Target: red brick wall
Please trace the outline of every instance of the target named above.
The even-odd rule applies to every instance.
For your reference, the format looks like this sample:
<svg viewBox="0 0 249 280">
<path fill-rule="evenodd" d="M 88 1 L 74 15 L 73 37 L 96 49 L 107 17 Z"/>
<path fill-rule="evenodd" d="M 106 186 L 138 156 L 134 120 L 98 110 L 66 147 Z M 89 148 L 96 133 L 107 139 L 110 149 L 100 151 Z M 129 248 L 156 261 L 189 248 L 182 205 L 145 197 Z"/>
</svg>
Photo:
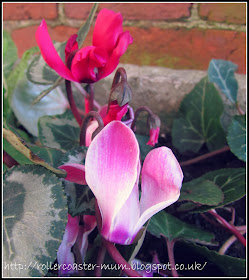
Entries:
<svg viewBox="0 0 249 280">
<path fill-rule="evenodd" d="M 229 60 L 239 65 L 238 73 L 246 73 L 246 3 L 141 3 L 100 3 L 98 9 L 107 8 L 122 13 L 124 20 L 124 29 L 129 30 L 135 41 L 122 58 L 120 62 L 141 65 L 155 65 L 178 69 L 193 69 L 206 70 L 209 62 L 212 58 Z M 68 39 L 71 34 L 76 32 L 86 19 L 91 8 L 92 3 L 3 3 L 3 23 L 4 29 L 10 32 L 18 48 L 18 53 L 20 57 L 26 49 L 36 45 L 35 32 L 42 18 L 46 19 L 52 40 L 63 41 Z M 84 45 L 91 45 L 92 27 Z"/>
</svg>

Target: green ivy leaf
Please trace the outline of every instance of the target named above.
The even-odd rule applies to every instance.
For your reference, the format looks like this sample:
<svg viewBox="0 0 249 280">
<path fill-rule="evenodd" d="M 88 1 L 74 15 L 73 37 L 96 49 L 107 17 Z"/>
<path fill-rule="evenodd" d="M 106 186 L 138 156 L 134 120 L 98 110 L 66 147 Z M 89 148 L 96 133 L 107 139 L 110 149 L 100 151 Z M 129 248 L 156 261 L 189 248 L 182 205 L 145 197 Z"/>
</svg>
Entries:
<svg viewBox="0 0 249 280">
<path fill-rule="evenodd" d="M 192 241 L 199 243 L 210 245 L 215 245 L 212 241 L 214 239 L 214 235 L 211 233 L 198 228 L 194 226 L 188 224 L 171 215 L 164 211 L 160 211 L 160 212 L 153 216 L 151 219 L 147 230 L 152 234 L 160 238 L 161 234 L 162 235 L 170 240 L 177 239 L 184 239 Z"/>
<path fill-rule="evenodd" d="M 15 62 L 18 58 L 17 51 L 17 49 L 13 40 L 12 39 L 10 34 L 4 30 L 3 31 L 3 71 L 6 78 L 7 78 L 11 71 Z"/>
<path fill-rule="evenodd" d="M 232 152 L 241 160 L 245 162 L 246 162 L 246 115 L 241 115 L 243 116 L 234 116 L 230 125 L 228 129 L 227 141 Z"/>
<path fill-rule="evenodd" d="M 50 164 L 56 167 L 60 165 L 61 165 L 61 158 L 65 155 L 63 154 L 65 153 L 60 150 L 52 148 L 42 146 L 30 145 L 29 146 L 30 150 L 33 152 L 45 161 Z"/>
<path fill-rule="evenodd" d="M 194 203 L 189 201 L 182 203 L 178 206 L 176 210 L 178 211 L 176 212 L 188 212 L 196 208 L 198 206 Z"/>
<path fill-rule="evenodd" d="M 33 164 L 29 159 L 16 149 L 16 148 L 3 138 L 3 148 L 5 152 L 6 152 L 21 165 L 26 164 Z"/>
<path fill-rule="evenodd" d="M 3 165 L 3 174 L 7 169 L 8 171 L 8 167 L 4 164 Z"/>
<path fill-rule="evenodd" d="M 73 148 L 74 147 L 79 146 L 79 142 L 80 128 L 74 117 L 71 112 L 72 111 L 67 110 L 64 114 L 60 115 L 52 116 L 45 116 L 40 118 L 38 122 L 39 138 L 42 144 L 45 146 L 61 150 L 64 152 Z"/>
<path fill-rule="evenodd" d="M 20 61 L 13 71 L 10 74 L 7 79 L 8 91 L 8 98 L 10 104 L 11 102 L 13 90 L 16 88 L 17 83 L 24 77 L 26 69 L 27 69 L 29 62 L 33 54 L 39 51 L 39 49 L 38 47 L 34 47 L 30 49 L 26 51 L 25 51 Z"/>
<path fill-rule="evenodd" d="M 224 273 L 224 276 L 231 277 L 242 277 L 246 276 L 246 261 L 243 259 L 241 259 L 225 255 L 221 255 L 217 253 L 217 252 L 213 250 L 209 250 L 206 246 L 202 246 L 195 244 L 191 242 L 186 242 L 182 241 L 180 242 L 182 246 L 187 247 L 187 250 L 192 254 L 196 254 L 196 258 L 198 259 L 198 255 L 202 258 L 204 257 L 210 266 L 211 265 L 212 265 L 216 267 Z"/>
<path fill-rule="evenodd" d="M 232 62 L 219 59 L 212 59 L 210 62 L 208 70 L 208 77 L 210 81 L 216 83 L 220 89 L 233 104 L 235 104 L 237 100 L 238 83 L 235 77 L 234 72 L 237 70 L 238 66 Z"/>
<path fill-rule="evenodd" d="M 23 55 L 20 61 L 16 67 L 8 74 L 7 78 L 5 72 L 3 76 L 4 92 L 3 105 L 4 109 L 3 112 L 5 117 L 7 121 L 13 121 L 13 117 L 14 115 L 11 108 L 11 101 L 14 88 L 15 89 L 16 85 L 21 78 L 23 77 L 30 58 L 37 49 L 36 47 L 26 51 Z"/>
<path fill-rule="evenodd" d="M 11 131 L 18 136 L 22 138 L 26 141 L 28 142 L 32 141 L 29 134 L 25 131 L 21 128 L 23 127 L 17 128 L 16 125 L 11 123 L 11 124 L 5 119 L 7 118 L 3 118 L 3 127 Z"/>
<path fill-rule="evenodd" d="M 209 172 L 202 176 L 202 178 L 211 181 L 218 186 L 219 186 L 222 191 L 224 195 L 224 199 L 222 202 L 215 206 L 206 206 L 204 205 L 198 208 L 195 212 L 204 212 L 214 208 L 222 207 L 228 204 L 238 200 L 244 196 L 246 192 L 245 181 L 245 169 L 243 168 L 229 168 L 225 169 L 220 169 L 215 171 Z"/>
<path fill-rule="evenodd" d="M 3 238 L 4 252 L 3 256 L 5 265 L 4 276 L 15 277 L 44 276 L 47 272 L 49 264 L 54 262 L 57 250 L 61 242 L 67 221 L 67 208 L 66 199 L 61 182 L 53 173 L 40 166 L 16 166 L 4 172 L 3 211 L 3 225 L 4 233 Z M 20 264 L 23 268 L 19 270 L 7 268 L 12 263 Z"/>
<path fill-rule="evenodd" d="M 42 90 L 47 88 L 49 86 L 44 86 L 32 83 L 33 82 L 28 81 L 25 76 L 17 85 L 13 93 L 11 105 L 14 112 L 18 120 L 29 132 L 35 136 L 38 136 L 38 122 L 39 118 L 43 116 L 60 114 L 64 113 L 68 105 L 67 99 L 65 97 L 57 88 L 52 91 L 49 96 L 44 97 L 38 104 L 32 105 L 34 98 L 39 95 Z"/>
<path fill-rule="evenodd" d="M 177 201 L 181 201 L 186 200 L 205 205 L 217 205 L 223 201 L 224 197 L 222 190 L 216 185 L 211 181 L 200 178 L 190 181 L 192 182 L 185 183 L 182 185 L 180 197 Z"/>
<path fill-rule="evenodd" d="M 61 150 L 51 148 L 38 146 L 31 144 L 27 144 L 30 150 L 43 160 L 47 162 L 47 163 L 56 167 L 61 164 L 61 159 L 64 155 L 64 154 Z M 33 164 L 33 162 L 28 159 L 28 158 L 21 153 L 13 146 L 7 141 L 3 138 L 3 146 L 4 150 L 21 165 L 26 164 Z"/>
<path fill-rule="evenodd" d="M 207 77 L 204 77 L 187 96 L 183 99 L 179 109 L 180 117 L 174 120 L 172 130 L 172 137 L 173 145 L 181 152 L 191 151 L 197 153 L 205 142 L 210 151 L 212 151 L 223 147 L 226 142 L 225 135 L 220 123 L 220 118 L 223 111 L 223 104 L 218 92 L 212 83 L 208 82 Z"/>
<path fill-rule="evenodd" d="M 11 131 L 7 129 L 3 128 L 3 137 L 17 150 L 26 157 L 28 157 L 26 158 L 32 162 L 32 163 L 40 165 L 44 167 L 61 177 L 66 177 L 66 171 L 62 170 L 63 169 L 56 168 L 51 165 L 42 159 L 32 152 L 25 141 L 21 138 L 16 135 Z"/>
</svg>

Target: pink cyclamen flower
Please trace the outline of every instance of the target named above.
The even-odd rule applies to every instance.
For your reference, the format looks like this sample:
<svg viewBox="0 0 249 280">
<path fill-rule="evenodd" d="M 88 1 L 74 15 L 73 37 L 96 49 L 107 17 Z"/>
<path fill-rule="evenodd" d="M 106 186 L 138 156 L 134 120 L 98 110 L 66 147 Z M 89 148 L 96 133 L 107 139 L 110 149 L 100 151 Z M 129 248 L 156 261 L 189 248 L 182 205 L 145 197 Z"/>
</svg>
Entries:
<svg viewBox="0 0 249 280">
<path fill-rule="evenodd" d="M 60 58 L 53 44 L 48 32 L 45 20 L 42 21 L 36 32 L 36 39 L 42 55 L 47 64 L 56 71 L 59 75 L 68 80 L 83 83 L 93 83 L 111 74 L 117 66 L 120 58 L 125 52 L 133 40 L 129 32 L 130 31 L 123 32 L 122 25 L 122 15 L 106 9 L 102 9 L 98 15 L 94 29 L 93 34 L 92 46 L 88 46 L 80 49 L 78 49 L 78 44 L 76 40 L 77 34 L 72 35 L 69 39 L 65 48 L 66 63 L 70 55 L 71 54 L 76 52 L 71 62 L 71 68 L 69 69 Z"/>
<path fill-rule="evenodd" d="M 102 222 L 101 234 L 105 239 L 115 243 L 124 244 L 131 244 L 139 231 L 146 221 L 155 214 L 173 203 L 179 198 L 183 177 L 183 173 L 177 160 L 171 150 L 166 147 L 162 147 L 154 149 L 146 156 L 141 173 L 142 177 L 141 186 L 142 191 L 140 201 L 138 187 L 140 170 L 141 166 L 139 156 L 139 146 L 135 136 L 131 129 L 119 121 L 112 121 L 94 138 L 87 152 L 85 162 L 85 180 L 96 197 L 101 214 Z"/>
</svg>

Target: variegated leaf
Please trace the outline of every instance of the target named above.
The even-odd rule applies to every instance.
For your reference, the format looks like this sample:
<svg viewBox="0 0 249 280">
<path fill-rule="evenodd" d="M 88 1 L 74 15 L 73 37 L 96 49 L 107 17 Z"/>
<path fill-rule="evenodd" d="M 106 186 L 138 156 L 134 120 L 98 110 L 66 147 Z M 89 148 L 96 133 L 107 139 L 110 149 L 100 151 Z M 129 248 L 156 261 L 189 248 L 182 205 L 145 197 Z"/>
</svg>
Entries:
<svg viewBox="0 0 249 280">
<path fill-rule="evenodd" d="M 59 149 L 65 152 L 75 147 L 79 146 L 79 142 L 80 128 L 74 117 L 69 109 L 68 111 L 61 115 L 51 116 L 45 116 L 39 119 L 38 126 L 39 132 L 39 136 L 41 143 L 45 146 L 53 148 Z"/>
<path fill-rule="evenodd" d="M 62 239 L 67 221 L 67 210 L 66 197 L 64 193 L 62 184 L 58 178 L 51 172 L 40 166 L 27 166 L 16 166 L 8 170 L 4 174 L 3 211 L 3 244 L 4 248 L 3 261 L 4 276 L 15 277 L 44 276 L 55 260 L 57 251 Z M 13 264 L 17 264 L 17 268 L 13 269 Z"/>
</svg>

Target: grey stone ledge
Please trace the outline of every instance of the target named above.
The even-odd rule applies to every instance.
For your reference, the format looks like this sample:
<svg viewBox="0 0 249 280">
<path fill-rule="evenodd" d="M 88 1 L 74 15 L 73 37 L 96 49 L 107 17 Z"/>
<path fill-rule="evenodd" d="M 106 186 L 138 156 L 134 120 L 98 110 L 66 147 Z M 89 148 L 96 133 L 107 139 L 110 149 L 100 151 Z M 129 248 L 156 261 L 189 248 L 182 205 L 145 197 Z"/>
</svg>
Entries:
<svg viewBox="0 0 249 280">
<path fill-rule="evenodd" d="M 130 104 L 135 110 L 139 107 L 144 106 L 150 107 L 154 113 L 159 114 L 162 112 L 172 113 L 177 111 L 184 96 L 191 91 L 194 87 L 203 77 L 207 75 L 207 71 L 191 70 L 178 70 L 161 67 L 147 66 L 140 66 L 128 64 L 119 64 L 119 67 L 124 67 L 126 71 L 128 79 L 128 82 L 133 92 L 132 100 Z M 107 104 L 112 82 L 115 72 L 101 80 L 94 85 L 95 89 L 95 99 L 101 104 Z M 240 74 L 235 74 L 239 86 L 238 93 L 238 100 L 242 109 L 245 110 L 246 106 L 246 75 Z M 221 95 L 226 105 L 230 103 L 222 93 Z"/>
</svg>

